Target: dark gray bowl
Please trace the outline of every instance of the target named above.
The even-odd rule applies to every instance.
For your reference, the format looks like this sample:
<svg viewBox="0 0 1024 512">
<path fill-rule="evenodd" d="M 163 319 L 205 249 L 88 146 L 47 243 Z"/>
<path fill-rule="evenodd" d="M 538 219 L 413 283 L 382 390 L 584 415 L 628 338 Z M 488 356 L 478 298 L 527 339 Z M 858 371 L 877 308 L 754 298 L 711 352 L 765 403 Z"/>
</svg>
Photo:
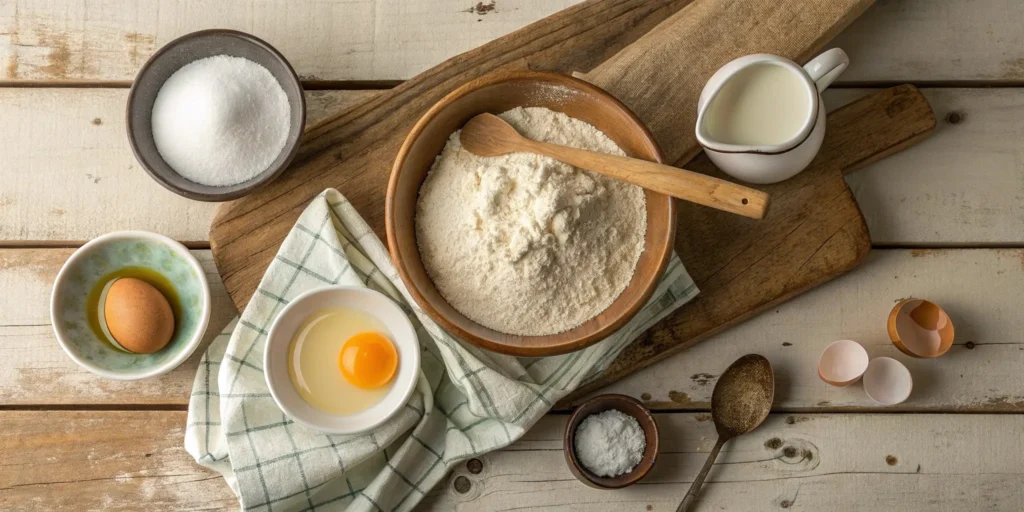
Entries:
<svg viewBox="0 0 1024 512">
<path fill-rule="evenodd" d="M 157 51 L 140 70 L 132 86 L 127 103 L 126 122 L 129 141 L 136 158 L 147 172 L 160 184 L 181 196 L 200 201 L 224 201 L 241 197 L 274 180 L 286 169 L 297 152 L 305 121 L 305 100 L 298 77 L 288 61 L 273 47 L 257 37 L 238 31 L 223 29 L 211 29 L 191 33 L 174 40 Z M 166 163 L 157 150 L 152 133 L 151 118 L 154 101 L 164 82 L 181 67 L 196 60 L 217 55 L 224 55 L 245 58 L 264 66 L 277 79 L 287 96 L 291 107 L 289 137 L 282 152 L 267 170 L 251 179 L 235 185 L 220 187 L 202 185 L 188 180 L 177 173 Z"/>
</svg>

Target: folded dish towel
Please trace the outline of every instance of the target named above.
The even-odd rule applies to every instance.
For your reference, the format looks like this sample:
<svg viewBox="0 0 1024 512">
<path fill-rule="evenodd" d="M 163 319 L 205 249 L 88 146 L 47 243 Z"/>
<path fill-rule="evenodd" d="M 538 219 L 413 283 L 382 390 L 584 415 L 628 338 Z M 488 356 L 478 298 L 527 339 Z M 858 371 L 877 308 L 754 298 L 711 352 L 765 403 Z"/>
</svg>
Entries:
<svg viewBox="0 0 1024 512">
<path fill-rule="evenodd" d="M 198 463 L 221 472 L 245 510 L 264 511 L 360 510 L 371 511 L 411 510 L 458 462 L 508 445 L 518 439 L 561 398 L 603 370 L 629 342 L 660 319 L 698 294 L 696 286 L 674 254 L 650 302 L 621 330 L 586 349 L 560 356 L 526 360 L 489 352 L 461 342 L 445 332 L 415 305 L 399 278 L 384 245 L 341 194 L 330 188 L 312 201 L 288 235 L 229 338 L 219 336 L 202 358 L 189 405 L 185 446 Z M 376 430 L 359 435 L 327 435 L 295 424 L 276 406 L 265 383 L 262 366 L 266 334 L 277 313 L 294 297 L 312 288 L 336 284 L 366 286 L 387 294 L 410 313 L 421 344 L 423 378 L 407 406 Z"/>
</svg>

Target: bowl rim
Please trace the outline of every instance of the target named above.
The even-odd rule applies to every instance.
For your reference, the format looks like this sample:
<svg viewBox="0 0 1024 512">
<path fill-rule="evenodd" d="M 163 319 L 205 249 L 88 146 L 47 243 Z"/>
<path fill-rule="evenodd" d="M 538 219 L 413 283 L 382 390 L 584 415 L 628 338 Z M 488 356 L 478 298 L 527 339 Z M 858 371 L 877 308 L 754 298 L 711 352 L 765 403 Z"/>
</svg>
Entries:
<svg viewBox="0 0 1024 512">
<path fill-rule="evenodd" d="M 208 202 L 222 202 L 245 196 L 274 181 L 289 167 L 299 151 L 307 118 L 305 93 L 298 75 L 289 61 L 273 46 L 264 40 L 254 35 L 233 29 L 215 28 L 191 32 L 178 37 L 165 44 L 150 56 L 136 74 L 132 82 L 126 104 L 125 123 L 128 141 L 135 158 L 151 178 L 165 188 L 183 197 L 194 200 Z M 153 64 L 169 51 L 181 43 L 213 35 L 230 36 L 247 42 L 266 51 L 282 64 L 289 77 L 299 90 L 297 107 L 300 111 L 300 119 L 298 131 L 293 142 L 291 135 L 285 148 L 287 156 L 276 169 L 271 167 L 249 180 L 249 185 L 230 192 L 222 193 L 215 193 L 182 187 L 169 181 L 159 172 L 152 168 L 147 158 L 141 151 L 133 134 L 135 126 L 132 114 L 135 110 L 139 79 L 150 70 Z M 228 188 L 234 186 L 222 187 L 213 187 L 195 184 L 205 189 Z"/>
<path fill-rule="evenodd" d="M 423 114 L 403 141 L 392 167 L 385 196 L 385 224 L 389 253 L 399 275 L 413 299 L 430 317 L 450 333 L 479 347 L 501 353 L 521 357 L 538 357 L 564 354 L 585 348 L 605 338 L 621 328 L 645 306 L 653 294 L 672 254 L 677 229 L 675 200 L 669 200 L 668 212 L 670 223 L 665 245 L 658 247 L 662 254 L 655 273 L 658 277 L 643 292 L 635 303 L 602 328 L 588 335 L 556 345 L 531 343 L 514 345 L 480 337 L 465 331 L 434 308 L 411 278 L 405 263 L 397 252 L 397 241 L 394 198 L 398 185 L 398 177 L 415 141 L 419 138 L 429 123 L 453 102 L 483 87 L 518 80 L 534 80 L 568 86 L 605 99 L 629 119 L 651 147 L 656 162 L 664 163 L 664 155 L 655 137 L 643 121 L 625 104 L 602 88 L 572 76 L 556 72 L 527 70 L 494 71 L 466 82 L 446 95 Z M 522 339 L 541 340 L 566 334 L 570 330 L 555 335 L 517 336 Z"/>
<path fill-rule="evenodd" d="M 422 380 L 421 362 L 421 350 L 416 330 L 408 314 L 395 300 L 383 293 L 364 286 L 338 285 L 327 285 L 314 288 L 301 293 L 294 298 L 278 312 L 267 332 L 262 362 L 264 378 L 269 391 L 275 403 L 288 418 L 307 428 L 329 434 L 356 434 L 365 432 L 377 427 L 394 417 L 408 402 Z M 371 294 L 387 300 L 399 313 L 401 326 L 412 333 L 414 350 L 409 354 L 400 352 L 400 357 L 409 357 L 411 367 L 415 369 L 418 375 L 414 376 L 408 388 L 404 390 L 391 409 L 380 417 L 357 428 L 345 429 L 332 428 L 318 423 L 296 412 L 293 408 L 285 404 L 280 395 L 279 386 L 292 386 L 292 382 L 279 382 L 273 379 L 269 370 L 271 353 L 270 346 L 277 338 L 279 343 L 290 343 L 292 337 L 284 338 L 276 335 L 281 319 L 300 304 L 317 295 L 337 293 L 339 291 Z M 397 384 L 398 372 L 393 379 Z M 381 318 L 375 316 L 381 323 L 385 323 Z"/>
<path fill-rule="evenodd" d="M 212 306 L 212 295 L 204 270 L 199 262 L 184 245 L 166 236 L 152 232 L 137 230 L 127 230 L 108 233 L 95 238 L 79 247 L 64 263 L 58 273 L 51 288 L 49 307 L 50 322 L 58 342 L 64 352 L 80 366 L 95 374 L 109 379 L 126 381 L 146 379 L 167 373 L 176 368 L 193 354 L 204 338 L 210 321 Z M 202 289 L 201 315 L 197 330 L 184 347 L 172 358 L 159 365 L 138 373 L 127 373 L 108 370 L 80 357 L 65 338 L 64 330 L 55 320 L 58 316 L 58 293 L 72 267 L 85 257 L 89 252 L 97 247 L 115 241 L 141 239 L 162 244 L 181 256 L 194 270 Z"/>
<path fill-rule="evenodd" d="M 563 451 L 568 465 L 575 476 L 586 484 L 603 489 L 617 489 L 629 486 L 644 478 L 654 466 L 660 452 L 660 431 L 651 411 L 640 401 L 628 395 L 609 393 L 595 396 L 578 405 L 568 419 L 563 434 Z M 575 452 L 575 436 L 578 426 L 587 417 L 598 412 L 582 413 L 587 407 L 599 403 L 608 403 L 614 405 L 609 409 L 615 409 L 637 419 L 642 429 L 645 424 L 650 424 L 654 435 L 654 440 L 645 435 L 645 450 L 640 463 L 629 472 L 615 477 L 599 477 L 586 468 L 578 459 Z M 616 404 L 627 404 L 643 412 L 643 418 L 613 406 Z M 651 455 L 650 462 L 643 464 L 649 453 Z"/>
</svg>

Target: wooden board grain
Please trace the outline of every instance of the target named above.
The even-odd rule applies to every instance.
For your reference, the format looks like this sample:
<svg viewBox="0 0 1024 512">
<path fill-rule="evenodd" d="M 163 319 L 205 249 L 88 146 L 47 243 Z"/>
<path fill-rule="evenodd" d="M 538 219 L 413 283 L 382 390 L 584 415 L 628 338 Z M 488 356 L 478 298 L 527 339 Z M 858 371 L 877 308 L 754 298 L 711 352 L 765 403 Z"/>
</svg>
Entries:
<svg viewBox="0 0 1024 512">
<path fill-rule="evenodd" d="M 217 275 L 209 251 L 193 251 L 205 271 L 211 288 L 212 309 L 210 322 L 206 337 L 194 354 L 181 365 L 165 375 L 138 381 L 121 381 L 102 378 L 80 367 L 64 353 L 57 342 L 50 323 L 49 310 L 50 291 L 56 274 L 74 250 L 70 249 L 0 249 L 0 304 L 0 406 L 32 406 L 90 404 L 138 405 L 143 404 L 183 404 L 187 403 L 202 353 L 210 342 L 228 328 L 236 313 Z"/>
<path fill-rule="evenodd" d="M 702 292 L 698 297 L 662 321 L 626 348 L 604 373 L 572 396 L 578 396 L 622 378 L 734 325 L 759 312 L 851 270 L 868 254 L 871 244 L 865 221 L 842 175 L 908 146 L 932 133 L 936 120 L 925 98 L 913 86 L 902 86 L 874 93 L 829 114 L 826 138 L 821 153 L 804 172 L 782 183 L 763 188 L 772 195 L 772 206 L 766 220 L 756 221 L 681 202 L 679 207 L 676 250 Z M 722 176 L 702 154 L 687 167 Z"/>
<path fill-rule="evenodd" d="M 641 2 L 632 0 L 586 2 L 535 23 L 523 29 L 443 63 L 358 108 L 306 134 L 295 163 L 285 176 L 254 194 L 220 206 L 211 228 L 211 246 L 225 285 L 239 309 L 244 308 L 278 246 L 309 199 L 329 186 L 344 190 L 347 198 L 383 239 L 383 195 L 389 168 L 407 130 L 423 111 L 456 86 L 491 70 L 528 68 L 584 72 L 605 59 L 608 45 L 613 47 L 639 38 L 645 50 L 627 47 L 609 62 L 610 68 L 599 67 L 586 77 L 608 88 L 630 63 L 662 59 L 685 70 L 690 57 L 696 72 L 709 76 L 719 66 L 738 55 L 762 48 L 767 40 L 777 52 L 797 58 L 820 44 L 870 4 L 872 0 L 838 0 L 824 4 L 797 0 L 749 5 L 738 16 L 729 0 L 711 0 L 692 5 L 673 15 L 686 1 Z M 693 128 L 670 124 L 675 113 L 692 108 L 701 85 L 691 80 L 671 95 L 672 103 L 659 95 L 623 97 L 653 129 L 670 160 L 692 153 L 695 146 L 692 138 L 666 139 L 669 134 Z M 731 44 L 706 48 L 700 60 L 675 43 L 693 23 L 719 21 L 761 20 L 763 24 L 744 22 L 744 29 Z M 808 16 L 799 23 L 789 23 L 785 13 L 806 12 Z M 640 72 L 654 82 L 658 80 L 657 69 L 645 65 Z M 652 23 L 669 18 L 646 36 Z M 653 109 L 653 104 L 664 106 L 664 112 Z M 670 80 L 678 77 L 666 75 L 661 79 Z"/>
<path fill-rule="evenodd" d="M 135 160 L 127 139 L 124 118 L 128 89 L 0 88 L 0 146 L 0 245 L 22 242 L 83 241 L 111 231 L 133 229 L 154 231 L 184 242 L 205 245 L 208 240 L 208 226 L 216 204 L 188 200 L 165 189 L 150 178 Z M 311 127 L 340 114 L 380 94 L 376 91 L 307 91 L 307 126 Z"/>
<path fill-rule="evenodd" d="M 61 89 L 20 87 L 0 89 L 0 118 L 9 121 L 0 125 L 0 216 L 0 245 L 45 244 L 71 245 L 111 231 L 130 228 L 157 232 L 194 245 L 205 246 L 216 205 L 185 200 L 154 184 L 137 165 L 126 140 L 123 119 L 127 90 L 96 88 Z M 868 224 L 874 246 L 1021 246 L 1024 242 L 1024 150 L 1018 134 L 1024 133 L 1024 88 L 921 88 L 940 121 L 933 136 L 911 148 L 846 177 Z M 354 90 L 307 91 L 308 120 L 313 124 L 339 114 L 375 96 L 382 91 Z M 876 91 L 872 89 L 828 89 L 823 95 L 830 110 Z"/>
<path fill-rule="evenodd" d="M 726 445 L 703 488 L 698 510 L 809 511 L 899 510 L 904 511 L 964 511 L 1017 510 L 1024 497 L 1024 473 L 1019 462 L 1024 415 L 786 414 L 772 415 L 759 429 Z M 22 511 L 179 510 L 238 510 L 237 500 L 219 475 L 197 465 L 182 448 L 185 411 L 0 411 L 0 454 L 0 509 Z M 655 414 L 661 433 L 661 454 L 652 472 L 638 485 L 614 492 L 591 489 L 574 479 L 565 465 L 561 436 L 567 415 L 547 416 L 509 448 L 476 459 L 477 473 L 461 464 L 429 494 L 418 510 L 463 511 L 559 510 L 616 512 L 673 510 L 702 464 L 716 437 L 707 413 Z"/>
<path fill-rule="evenodd" d="M 238 502 L 220 475 L 200 466 L 182 449 L 187 414 L 182 411 L 0 411 L 0 453 L 4 454 L 0 467 L 0 511 L 200 510 L 207 511 L 238 510 Z"/>
<path fill-rule="evenodd" d="M 908 365 L 917 383 L 910 400 L 891 409 L 907 412 L 1024 412 L 1024 347 L 1017 310 L 1019 290 L 1024 289 L 1024 249 L 883 249 L 873 250 L 864 264 L 853 272 L 753 318 L 685 351 L 600 390 L 634 396 L 656 410 L 707 411 L 718 374 L 732 361 L 744 353 L 755 352 L 765 355 L 773 363 L 779 385 L 776 411 L 863 411 L 875 406 L 859 385 L 832 389 L 819 381 L 814 369 L 821 350 L 835 339 L 851 338 L 864 344 L 872 356 L 892 356 Z M 71 250 L 65 249 L 0 249 L 0 338 L 0 408 L 88 405 L 92 407 L 150 404 L 183 407 L 188 401 L 199 358 L 198 353 L 170 374 L 135 382 L 114 382 L 82 370 L 63 354 L 48 323 L 47 306 L 51 280 Z M 885 334 L 884 321 L 895 299 L 910 296 L 926 297 L 946 307 L 957 327 L 957 341 L 948 355 L 935 360 L 911 359 L 897 352 Z M 230 320 L 230 301 L 214 270 L 209 251 L 193 251 L 206 270 L 214 297 L 214 324 Z"/>
<path fill-rule="evenodd" d="M 253 33 L 277 46 L 306 80 L 328 81 L 405 80 L 452 56 L 472 48 L 574 4 L 581 0 L 274 0 L 247 3 L 229 10 L 216 0 L 170 1 L 134 0 L 9 0 L 0 3 L 0 82 L 21 84 L 39 83 L 127 83 L 155 50 L 177 36 L 207 27 L 233 28 Z M 1024 83 L 1024 36 L 1018 24 L 1024 13 L 1024 3 L 1014 0 L 888 0 L 873 7 L 834 40 L 852 56 L 851 66 L 839 79 L 839 84 L 934 82 L 991 83 L 1009 85 Z"/>
<path fill-rule="evenodd" d="M 726 444 L 701 490 L 695 511 L 897 511 L 906 512 L 1019 510 L 1024 498 L 1024 472 L 1019 461 L 1024 445 L 1017 432 L 1024 427 L 1024 415 L 910 415 L 894 414 L 832 415 L 771 415 L 761 427 Z M 652 471 L 639 484 L 616 491 L 596 490 L 580 484 L 567 470 L 560 442 L 566 416 L 547 416 L 512 447 L 480 457 L 480 473 L 472 473 L 462 464 L 445 483 L 444 493 L 433 492 L 424 503 L 424 510 L 465 511 L 562 510 L 567 511 L 674 511 L 717 439 L 709 414 L 656 414 L 661 434 L 661 453 Z"/>
<path fill-rule="evenodd" d="M 344 190 L 345 195 L 380 237 L 384 240 L 384 194 L 391 165 L 407 132 L 423 112 L 455 87 L 487 72 L 513 69 L 588 70 L 608 57 L 606 51 L 628 44 L 687 4 L 691 0 L 593 0 L 570 8 L 445 62 L 304 135 L 301 148 L 292 166 L 280 179 L 251 195 L 219 206 L 210 231 L 211 244 L 220 273 L 239 310 L 243 309 L 280 244 L 309 200 L 329 186 Z"/>
<path fill-rule="evenodd" d="M 304 80 L 373 80 L 406 79 L 446 58 L 472 48 L 581 0 L 502 0 L 498 3 L 461 0 L 432 0 L 420 3 L 403 0 L 276 0 L 231 4 L 216 0 L 198 0 L 186 2 L 141 0 L 6 0 L 0 3 L 0 81 L 22 84 L 33 81 L 62 82 L 129 82 L 152 53 L 174 38 L 193 31 L 210 28 L 232 28 L 252 33 L 276 46 L 287 57 Z"/>
</svg>

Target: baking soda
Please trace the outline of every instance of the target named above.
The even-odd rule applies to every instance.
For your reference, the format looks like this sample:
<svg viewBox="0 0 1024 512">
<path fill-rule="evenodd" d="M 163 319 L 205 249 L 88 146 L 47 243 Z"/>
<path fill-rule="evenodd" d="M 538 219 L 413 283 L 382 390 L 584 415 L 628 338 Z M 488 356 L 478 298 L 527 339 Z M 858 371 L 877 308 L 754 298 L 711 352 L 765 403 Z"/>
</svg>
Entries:
<svg viewBox="0 0 1024 512">
<path fill-rule="evenodd" d="M 646 446 L 646 437 L 637 419 L 618 410 L 612 409 L 606 411 L 586 417 L 577 428 L 575 435 L 575 451 L 577 458 L 586 469 L 600 477 L 614 477 L 631 472 L 642 459 Z"/>
</svg>

